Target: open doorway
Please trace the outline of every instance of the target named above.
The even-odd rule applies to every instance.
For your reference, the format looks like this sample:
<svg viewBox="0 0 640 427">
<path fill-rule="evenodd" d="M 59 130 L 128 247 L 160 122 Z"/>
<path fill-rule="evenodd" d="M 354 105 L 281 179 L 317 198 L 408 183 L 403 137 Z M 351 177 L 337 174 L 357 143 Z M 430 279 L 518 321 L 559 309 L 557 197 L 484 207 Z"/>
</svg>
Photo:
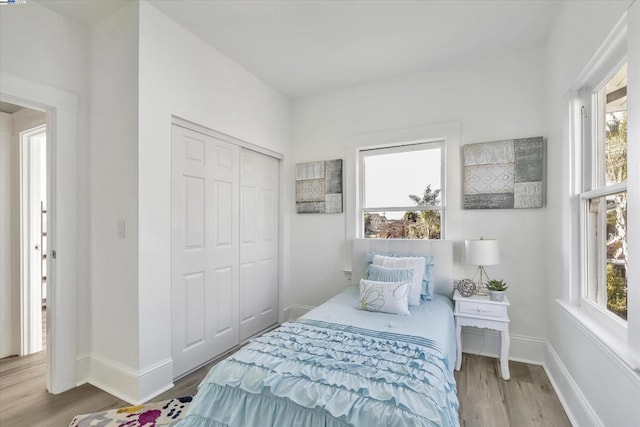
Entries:
<svg viewBox="0 0 640 427">
<path fill-rule="evenodd" d="M 22 356 L 40 352 L 46 349 L 47 263 L 47 116 L 45 112 L 0 101 L 0 203 L 2 207 L 0 213 L 1 270 L 0 279 L 1 322 L 0 357 Z"/>
<path fill-rule="evenodd" d="M 46 242 L 47 171 L 46 154 L 46 124 L 42 124 L 19 133 L 20 151 L 20 234 L 21 258 L 20 291 L 21 315 L 20 324 L 21 346 L 20 355 L 32 354 L 44 350 L 46 335 L 42 332 L 46 324 L 46 263 L 47 259 Z"/>
<path fill-rule="evenodd" d="M 78 217 L 77 196 L 78 183 L 76 163 L 78 99 L 77 95 L 5 71 L 0 69 L 0 105 L 4 102 L 44 112 L 47 126 L 47 205 L 46 221 L 47 225 L 47 283 L 46 296 L 47 300 L 46 323 L 47 346 L 46 357 L 46 387 L 49 392 L 56 394 L 75 387 L 89 366 L 78 360 L 78 293 L 77 276 L 78 266 L 77 245 L 77 221 Z M 20 269 L 18 264 L 11 274 L 19 274 Z M 0 202 L 0 211 L 4 212 L 4 204 Z M 4 317 L 4 307 L 0 312 L 0 317 Z M 0 178 L 0 189 L 5 181 Z M 4 240 L 0 237 L 0 246 Z"/>
</svg>

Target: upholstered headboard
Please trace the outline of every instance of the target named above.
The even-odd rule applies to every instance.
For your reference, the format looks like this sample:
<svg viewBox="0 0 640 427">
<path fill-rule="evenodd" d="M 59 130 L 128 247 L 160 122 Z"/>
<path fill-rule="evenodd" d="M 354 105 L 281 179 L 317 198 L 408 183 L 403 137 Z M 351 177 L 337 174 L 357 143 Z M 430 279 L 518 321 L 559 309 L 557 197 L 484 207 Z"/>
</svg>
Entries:
<svg viewBox="0 0 640 427">
<path fill-rule="evenodd" d="M 444 240 L 391 239 L 353 239 L 352 244 L 352 284 L 358 284 L 361 278 L 366 278 L 367 270 L 367 254 L 371 252 L 408 255 L 413 256 L 423 256 L 430 255 L 434 257 L 434 268 L 435 292 L 451 297 L 453 293 L 453 242 Z"/>
</svg>

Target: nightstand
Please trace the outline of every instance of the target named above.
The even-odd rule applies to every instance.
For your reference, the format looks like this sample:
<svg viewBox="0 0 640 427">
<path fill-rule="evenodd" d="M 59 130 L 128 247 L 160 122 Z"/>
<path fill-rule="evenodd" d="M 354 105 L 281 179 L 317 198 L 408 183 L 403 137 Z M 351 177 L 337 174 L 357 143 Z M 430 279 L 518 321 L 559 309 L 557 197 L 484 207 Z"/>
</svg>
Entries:
<svg viewBox="0 0 640 427">
<path fill-rule="evenodd" d="M 484 328 L 499 331 L 501 338 L 500 361 L 502 378 L 505 380 L 510 380 L 508 361 L 510 342 L 509 333 L 509 323 L 508 310 L 509 302 L 506 294 L 502 302 L 491 301 L 488 296 L 482 296 L 476 295 L 469 297 L 464 297 L 456 290 L 453 298 L 455 302 L 454 314 L 456 322 L 457 352 L 456 370 L 460 371 L 462 362 L 462 326 Z"/>
</svg>

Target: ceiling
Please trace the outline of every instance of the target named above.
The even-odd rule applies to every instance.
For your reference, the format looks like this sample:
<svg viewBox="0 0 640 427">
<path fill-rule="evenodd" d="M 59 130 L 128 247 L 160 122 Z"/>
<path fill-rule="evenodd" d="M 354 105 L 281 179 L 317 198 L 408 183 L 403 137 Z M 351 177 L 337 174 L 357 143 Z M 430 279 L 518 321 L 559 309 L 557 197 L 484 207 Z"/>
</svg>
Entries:
<svg viewBox="0 0 640 427">
<path fill-rule="evenodd" d="M 90 27 L 101 20 L 103 17 L 107 16 L 132 0 L 35 0 L 35 1 L 64 16 L 78 22 L 86 27 Z"/>
<path fill-rule="evenodd" d="M 543 45 L 560 6 L 560 1 L 532 0 L 489 0 L 339 1 L 262 1 L 148 0 L 151 4 L 279 91 L 293 99 L 409 75 L 473 58 L 513 51 Z M 89 27 L 130 0 L 95 0 L 88 2 L 69 0 L 40 0 L 42 4 Z"/>
</svg>

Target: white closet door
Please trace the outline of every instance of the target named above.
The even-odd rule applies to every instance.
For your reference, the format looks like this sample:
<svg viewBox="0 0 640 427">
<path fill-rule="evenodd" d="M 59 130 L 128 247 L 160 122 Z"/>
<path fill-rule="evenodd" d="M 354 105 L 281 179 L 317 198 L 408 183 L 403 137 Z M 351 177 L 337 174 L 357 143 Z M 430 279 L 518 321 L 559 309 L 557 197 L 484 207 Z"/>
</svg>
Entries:
<svg viewBox="0 0 640 427">
<path fill-rule="evenodd" d="M 172 130 L 172 352 L 175 378 L 197 367 L 239 343 L 239 175 L 239 147 L 217 139 L 173 125 Z"/>
<path fill-rule="evenodd" d="M 278 319 L 277 307 L 278 297 L 278 207 L 279 163 L 277 159 L 242 148 L 240 156 L 240 213 L 241 217 L 240 238 L 241 245 L 240 258 L 240 339 L 245 339 L 276 323 Z"/>
</svg>

